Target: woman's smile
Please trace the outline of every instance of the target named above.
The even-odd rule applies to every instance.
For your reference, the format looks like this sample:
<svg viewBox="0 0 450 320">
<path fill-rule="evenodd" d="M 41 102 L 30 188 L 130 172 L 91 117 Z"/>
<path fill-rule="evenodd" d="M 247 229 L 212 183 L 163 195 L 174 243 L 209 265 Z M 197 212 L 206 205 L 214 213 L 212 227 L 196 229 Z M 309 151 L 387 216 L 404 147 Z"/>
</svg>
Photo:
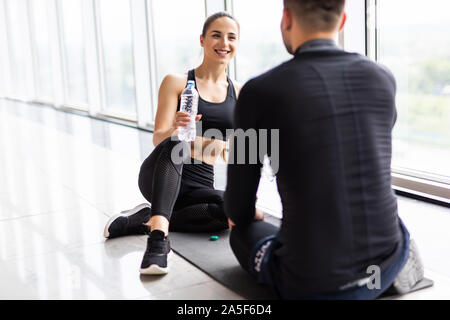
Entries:
<svg viewBox="0 0 450 320">
<path fill-rule="evenodd" d="M 216 49 L 215 48 L 215 52 L 221 57 L 225 57 L 231 52 L 230 50 Z"/>
</svg>

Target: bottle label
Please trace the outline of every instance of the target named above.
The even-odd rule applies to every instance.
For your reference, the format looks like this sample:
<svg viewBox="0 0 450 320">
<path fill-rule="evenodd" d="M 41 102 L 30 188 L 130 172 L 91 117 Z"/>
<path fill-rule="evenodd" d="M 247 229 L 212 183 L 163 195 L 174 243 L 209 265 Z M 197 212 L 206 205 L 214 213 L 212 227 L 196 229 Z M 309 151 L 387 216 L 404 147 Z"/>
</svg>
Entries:
<svg viewBox="0 0 450 320">
<path fill-rule="evenodd" d="M 191 95 L 182 95 L 181 100 L 181 111 L 186 112 L 190 114 L 192 114 L 193 100 L 194 97 Z"/>
</svg>

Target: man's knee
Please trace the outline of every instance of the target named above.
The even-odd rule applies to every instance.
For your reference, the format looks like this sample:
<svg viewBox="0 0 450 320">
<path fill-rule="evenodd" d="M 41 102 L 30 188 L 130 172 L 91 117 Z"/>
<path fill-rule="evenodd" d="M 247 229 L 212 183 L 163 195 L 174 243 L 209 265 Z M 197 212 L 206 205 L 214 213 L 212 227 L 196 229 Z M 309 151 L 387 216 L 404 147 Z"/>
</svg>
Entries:
<svg viewBox="0 0 450 320">
<path fill-rule="evenodd" d="M 248 231 L 248 227 L 244 228 L 240 228 L 235 226 L 231 229 L 229 240 L 231 249 L 235 254 L 235 256 L 240 256 L 244 253 L 245 255 L 249 255 L 253 244 L 249 240 L 247 232 Z"/>
<path fill-rule="evenodd" d="M 230 233 L 229 242 L 233 253 L 242 267 L 247 270 L 248 270 L 248 260 L 250 257 L 250 249 L 244 242 L 242 230 L 238 230 L 240 229 L 234 227 L 231 231 Z"/>
</svg>

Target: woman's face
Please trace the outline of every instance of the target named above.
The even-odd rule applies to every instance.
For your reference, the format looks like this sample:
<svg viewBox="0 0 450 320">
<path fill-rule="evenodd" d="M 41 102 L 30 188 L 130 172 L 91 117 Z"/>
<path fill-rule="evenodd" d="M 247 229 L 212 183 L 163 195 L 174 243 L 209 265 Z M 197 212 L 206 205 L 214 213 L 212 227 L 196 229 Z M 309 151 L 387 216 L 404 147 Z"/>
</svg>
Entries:
<svg viewBox="0 0 450 320">
<path fill-rule="evenodd" d="M 234 20 L 227 17 L 222 17 L 213 21 L 207 30 L 205 37 L 200 36 L 201 45 L 204 49 L 205 58 L 211 59 L 211 61 L 215 61 L 219 63 L 228 64 L 230 60 L 234 57 L 238 44 L 238 35 L 239 31 L 237 23 Z"/>
</svg>

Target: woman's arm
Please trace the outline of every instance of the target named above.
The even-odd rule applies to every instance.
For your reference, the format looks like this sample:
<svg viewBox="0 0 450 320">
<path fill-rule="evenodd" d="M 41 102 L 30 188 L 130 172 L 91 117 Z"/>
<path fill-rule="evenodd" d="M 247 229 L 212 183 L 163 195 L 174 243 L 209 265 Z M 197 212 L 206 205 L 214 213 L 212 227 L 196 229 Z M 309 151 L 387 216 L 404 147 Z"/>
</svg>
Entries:
<svg viewBox="0 0 450 320">
<path fill-rule="evenodd" d="M 171 136 L 179 134 L 177 128 L 181 126 L 187 126 L 190 121 L 190 117 L 186 112 L 177 111 L 178 100 L 185 86 L 187 79 L 187 75 L 172 75 L 168 74 L 163 80 L 160 87 L 158 95 L 158 106 L 155 121 L 155 126 L 153 136 L 153 143 L 155 147 L 162 141 Z M 199 121 L 201 114 L 197 114 L 195 121 Z"/>
<path fill-rule="evenodd" d="M 185 80 L 179 75 L 166 75 L 161 84 L 158 95 L 158 105 L 155 120 L 155 124 L 153 136 L 153 144 L 156 146 L 165 139 L 176 133 L 175 119 L 177 110 L 178 98 L 183 89 Z"/>
</svg>

